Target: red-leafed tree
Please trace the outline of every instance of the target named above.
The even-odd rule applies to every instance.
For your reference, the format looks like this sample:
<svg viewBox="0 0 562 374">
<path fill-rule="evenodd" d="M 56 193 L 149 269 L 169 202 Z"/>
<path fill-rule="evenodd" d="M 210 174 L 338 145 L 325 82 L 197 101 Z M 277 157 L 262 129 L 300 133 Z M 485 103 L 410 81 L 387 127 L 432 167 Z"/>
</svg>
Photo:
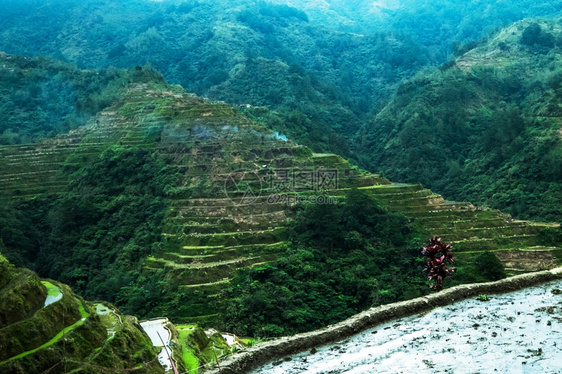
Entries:
<svg viewBox="0 0 562 374">
<path fill-rule="evenodd" d="M 451 277 L 457 268 L 446 266 L 455 262 L 453 253 L 451 252 L 452 248 L 452 245 L 444 243 L 439 237 L 432 237 L 428 246 L 422 248 L 422 254 L 427 260 L 423 271 L 428 271 L 428 278 L 434 282 L 431 288 L 437 291 L 442 290 L 447 277 Z"/>
</svg>

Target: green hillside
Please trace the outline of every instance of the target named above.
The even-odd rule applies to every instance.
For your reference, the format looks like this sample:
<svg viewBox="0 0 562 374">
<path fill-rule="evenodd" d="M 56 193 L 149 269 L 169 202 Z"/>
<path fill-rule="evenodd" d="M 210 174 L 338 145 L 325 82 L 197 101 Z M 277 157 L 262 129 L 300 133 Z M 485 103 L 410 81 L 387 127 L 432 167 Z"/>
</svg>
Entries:
<svg viewBox="0 0 562 374">
<path fill-rule="evenodd" d="M 85 124 L 90 117 L 112 103 L 116 96 L 118 90 L 132 79 L 132 71 L 114 69 L 96 70 L 81 70 L 70 64 L 42 57 L 30 58 L 0 52 L 0 80 L 2 84 L 0 88 L 0 145 L 27 143 L 66 132 Z"/>
<path fill-rule="evenodd" d="M 7 374 L 16 373 L 38 373 L 42 372 L 61 373 L 65 372 L 84 373 L 123 373 L 133 371 L 141 373 L 164 373 L 149 339 L 141 329 L 136 318 L 122 315 L 112 305 L 87 302 L 73 293 L 68 286 L 55 281 L 41 280 L 33 271 L 14 267 L 0 254 L 0 371 Z"/>
<path fill-rule="evenodd" d="M 47 56 L 89 69 L 128 68 L 149 63 L 164 75 L 167 80 L 201 96 L 236 104 L 267 106 L 271 110 L 262 119 L 273 129 L 284 132 L 293 139 L 317 152 L 331 151 L 347 157 L 351 156 L 348 139 L 355 134 L 369 113 L 382 107 L 402 79 L 411 77 L 423 68 L 444 63 L 450 54 L 483 37 L 493 30 L 529 16 L 551 16 L 561 10 L 556 1 L 538 3 L 528 0 L 519 3 L 484 1 L 460 3 L 449 0 L 433 1 L 409 1 L 399 4 L 395 1 L 268 1 L 158 1 L 134 0 L 121 7 L 111 1 L 41 0 L 3 1 L 4 15 L 0 24 L 0 51 L 31 57 L 37 55 Z M 62 123 L 71 128 L 76 120 L 72 115 Z M 70 95 L 56 100 L 73 100 Z"/>
<path fill-rule="evenodd" d="M 562 27 L 560 21 L 525 20 L 502 30 L 489 39 L 430 74 L 421 74 L 399 86 L 396 97 L 361 130 L 356 138 L 356 151 L 365 167 L 383 172 L 389 178 L 409 182 L 420 182 L 454 200 L 466 200 L 502 210 L 520 218 L 562 222 L 561 204 L 562 162 L 561 122 L 562 110 Z"/>
<path fill-rule="evenodd" d="M 244 114 L 316 152 L 333 152 L 353 160 L 361 159 L 362 166 L 374 172 L 383 171 L 394 180 L 424 184 L 452 199 L 472 201 L 507 211 L 518 218 L 559 221 L 558 149 L 553 135 L 557 127 L 540 118 L 557 111 L 559 34 L 557 21 L 540 21 L 546 39 L 531 28 L 523 39 L 523 29 L 515 30 L 509 24 L 527 17 L 559 15 L 561 5 L 554 1 L 536 3 L 529 0 L 515 2 L 391 1 L 370 2 L 364 1 L 277 1 L 250 3 L 246 1 L 134 1 L 121 8 L 109 1 L 61 1 L 32 0 L 26 1 L 6 1 L 0 31 L 0 50 L 27 56 L 0 55 L 1 98 L 0 123 L 0 144 L 26 143 L 75 128 L 112 102 L 118 88 L 131 81 L 132 70 L 115 70 L 150 64 L 170 82 L 181 84 L 188 92 L 242 106 Z M 457 66 L 450 62 L 431 75 L 422 69 L 444 63 L 453 53 L 460 56 Z M 57 58 L 90 70 L 79 70 L 73 66 L 43 58 L 29 58 L 37 54 Z M 437 134 L 445 145 L 439 153 L 434 150 L 432 136 Z M 502 134 L 495 148 L 495 132 Z M 532 21 L 522 21 L 521 28 Z M 369 121 L 372 112 L 377 118 Z"/>
<path fill-rule="evenodd" d="M 147 68 L 139 68 L 133 77 L 135 81 L 120 91 L 116 101 L 74 131 L 35 143 L 0 147 L 0 195 L 3 201 L 1 238 L 6 245 L 4 254 L 46 276 L 66 283 L 86 298 L 109 300 L 125 312 L 144 317 L 168 316 L 175 322 L 197 322 L 203 325 L 224 326 L 229 306 L 216 304 L 217 296 L 233 287 L 255 286 L 268 279 L 259 274 L 270 265 L 286 272 L 309 266 L 321 258 L 302 253 L 295 257 L 291 253 L 303 250 L 323 256 L 327 245 L 337 249 L 332 264 L 342 263 L 333 279 L 349 276 L 350 288 L 334 290 L 332 301 L 358 299 L 329 318 L 342 319 L 372 304 L 406 299 L 426 290 L 421 272 L 415 272 L 418 247 L 435 234 L 454 244 L 465 270 L 457 281 L 483 281 L 472 266 L 487 251 L 493 251 L 510 273 L 555 267 L 559 253 L 559 228 L 516 221 L 506 214 L 467 203 L 449 202 L 419 184 L 399 184 L 361 170 L 335 154 L 318 154 L 255 122 L 231 106 L 186 93 L 180 86 L 167 85 L 158 74 Z M 377 230 L 348 222 L 364 221 L 358 209 L 345 210 L 346 197 L 353 187 L 364 193 L 365 202 L 356 205 L 369 208 L 391 226 Z M 316 239 L 292 227 L 301 216 L 303 225 L 314 227 L 319 214 L 327 231 Z M 301 215 L 297 199 L 314 203 L 321 211 Z M 284 326 L 267 330 L 272 334 L 311 328 L 312 323 L 296 327 Z M 382 286 L 368 297 L 363 297 L 365 286 L 380 278 Z M 373 270 L 355 273 L 356 260 Z M 410 277 L 391 276 L 408 271 L 416 273 Z M 346 261 L 339 251 L 356 254 Z M 398 212 L 404 216 L 393 222 L 392 212 Z M 338 234 L 331 243 L 326 241 L 332 231 Z M 231 296 L 233 305 L 239 302 L 236 292 Z M 394 267 L 391 259 L 405 258 Z M 404 226 L 403 234 L 398 235 L 398 225 Z M 297 258 L 299 265 L 286 267 Z M 244 296 L 253 299 L 251 288 Z M 258 283 L 245 282 L 257 276 Z"/>
<path fill-rule="evenodd" d="M 12 5 L 11 15 L 5 18 L 0 29 L 0 49 L 12 54 L 32 56 L 38 54 L 66 61 L 83 68 L 99 69 L 113 66 L 127 68 L 148 63 L 163 73 L 168 81 L 180 84 L 190 92 L 235 104 L 265 105 L 289 118 L 283 125 L 291 137 L 309 145 L 316 151 L 332 150 L 344 155 L 350 155 L 345 139 L 359 129 L 361 118 L 375 103 L 390 92 L 391 86 L 426 64 L 427 58 L 408 38 L 387 34 L 361 35 L 326 26 L 323 22 L 310 23 L 306 14 L 296 8 L 264 2 L 229 1 L 157 2 L 138 0 L 119 7 L 110 1 L 65 1 L 62 7 L 59 1 L 37 1 Z M 276 125 L 278 115 L 271 113 L 266 120 L 272 126 Z"/>
<path fill-rule="evenodd" d="M 331 325 L 371 307 L 414 298 L 431 293 L 420 250 L 433 235 L 453 245 L 457 270 L 445 286 L 497 280 L 515 274 L 554 268 L 562 263 L 562 18 L 559 2 L 416 0 L 310 0 L 232 1 L 134 0 L 123 4 L 107 0 L 5 0 L 0 17 L 0 373 L 163 373 L 157 352 L 136 318 L 148 319 L 157 329 L 166 324 L 179 372 L 199 369 L 244 346 L 236 336 L 232 347 L 217 330 L 258 339 L 291 335 Z"/>
</svg>

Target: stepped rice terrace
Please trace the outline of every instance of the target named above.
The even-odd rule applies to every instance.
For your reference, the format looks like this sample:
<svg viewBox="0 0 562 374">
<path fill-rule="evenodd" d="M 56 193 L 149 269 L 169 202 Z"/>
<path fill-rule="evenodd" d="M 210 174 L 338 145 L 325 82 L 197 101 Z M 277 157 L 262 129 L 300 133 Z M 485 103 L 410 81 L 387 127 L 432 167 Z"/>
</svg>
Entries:
<svg viewBox="0 0 562 374">
<path fill-rule="evenodd" d="M 264 1 L 144 0 L 120 4 L 110 1 L 2 1 L 0 49 L 0 374 L 44 373 L 172 373 L 324 372 L 457 371 L 555 371 L 561 354 L 557 346 L 562 276 L 562 63 L 562 22 L 559 1 L 471 2 L 404 0 L 367 1 Z"/>
<path fill-rule="evenodd" d="M 165 161 L 166 171 L 174 176 L 175 182 L 167 191 L 166 212 L 163 222 L 162 245 L 140 260 L 144 276 L 159 272 L 165 274 L 165 279 L 179 284 L 180 293 L 194 301 L 181 310 L 183 322 L 196 322 L 202 325 L 214 325 L 218 316 L 212 305 L 213 298 L 228 285 L 237 270 L 259 266 L 273 261 L 281 256 L 287 245 L 285 226 L 294 213 L 295 198 L 322 195 L 323 199 L 341 199 L 353 186 L 378 199 L 392 211 L 402 212 L 427 238 L 436 234 L 453 245 L 458 259 L 466 261 L 485 251 L 493 251 L 510 274 L 554 268 L 561 261 L 562 253 L 551 234 L 558 226 L 517 220 L 499 211 L 475 206 L 469 203 L 449 201 L 418 184 L 393 183 L 382 176 L 361 170 L 335 154 L 316 154 L 242 115 L 239 111 L 223 102 L 212 102 L 187 93 L 180 87 L 151 82 L 131 84 L 119 100 L 90 120 L 87 125 L 62 135 L 36 143 L 0 147 L 0 196 L 21 203 L 45 195 L 65 196 L 72 187 L 72 181 L 82 165 L 93 161 L 109 150 L 128 149 L 146 151 Z M 309 182 L 325 171 L 333 178 L 316 192 Z M 249 184 L 231 191 L 227 187 L 230 180 L 239 181 L 253 177 Z M 293 187 L 279 198 L 279 186 L 288 184 Z M 257 193 L 246 202 L 248 187 Z"/>
</svg>

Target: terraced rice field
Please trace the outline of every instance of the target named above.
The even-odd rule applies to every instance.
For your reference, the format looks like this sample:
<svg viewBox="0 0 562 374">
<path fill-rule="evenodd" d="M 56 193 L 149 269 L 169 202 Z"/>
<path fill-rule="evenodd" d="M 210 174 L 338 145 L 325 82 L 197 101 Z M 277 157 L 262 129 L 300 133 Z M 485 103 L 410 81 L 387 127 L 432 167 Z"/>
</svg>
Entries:
<svg viewBox="0 0 562 374">
<path fill-rule="evenodd" d="M 457 255 L 468 260 L 480 251 L 493 250 L 512 273 L 556 267 L 559 249 L 543 241 L 540 234 L 545 226 L 514 220 L 509 216 L 498 211 L 476 207 L 466 202 L 450 202 L 420 185 L 393 183 L 380 176 L 359 170 L 337 155 L 313 153 L 308 149 L 283 138 L 261 125 L 251 121 L 224 103 L 215 103 L 187 94 L 176 88 L 156 87 L 139 84 L 132 86 L 122 100 L 99 114 L 85 126 L 65 135 L 36 144 L 0 147 L 0 197 L 29 198 L 41 193 L 65 193 L 72 169 L 94 158 L 110 146 L 140 147 L 167 158 L 181 177 L 171 196 L 163 234 L 167 243 L 166 247 L 145 259 L 144 268 L 147 273 L 164 269 L 170 279 L 178 280 L 187 294 L 210 300 L 222 290 L 237 271 L 273 261 L 285 251 L 287 238 L 284 227 L 294 214 L 295 198 L 323 195 L 324 201 L 341 198 L 351 187 L 356 186 L 379 199 L 392 210 L 403 212 L 429 237 L 436 235 L 453 244 Z M 185 318 L 204 324 L 216 316 L 209 303 L 203 302 Z"/>
</svg>

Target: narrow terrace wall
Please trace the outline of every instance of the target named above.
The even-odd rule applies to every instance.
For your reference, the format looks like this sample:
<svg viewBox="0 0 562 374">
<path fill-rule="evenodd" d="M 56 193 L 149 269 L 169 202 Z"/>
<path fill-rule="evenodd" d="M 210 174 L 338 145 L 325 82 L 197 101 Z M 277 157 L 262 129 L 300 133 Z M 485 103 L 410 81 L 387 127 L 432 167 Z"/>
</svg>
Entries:
<svg viewBox="0 0 562 374">
<path fill-rule="evenodd" d="M 245 351 L 235 355 L 220 363 L 221 370 L 215 369 L 205 372 L 209 374 L 243 374 L 255 369 L 273 360 L 339 341 L 390 320 L 412 315 L 481 294 L 495 294 L 515 291 L 542 283 L 562 278 L 562 267 L 551 270 L 520 275 L 494 282 L 475 284 L 460 285 L 426 296 L 406 301 L 381 306 L 369 309 L 337 324 L 315 331 L 282 338 L 260 344 Z"/>
</svg>

